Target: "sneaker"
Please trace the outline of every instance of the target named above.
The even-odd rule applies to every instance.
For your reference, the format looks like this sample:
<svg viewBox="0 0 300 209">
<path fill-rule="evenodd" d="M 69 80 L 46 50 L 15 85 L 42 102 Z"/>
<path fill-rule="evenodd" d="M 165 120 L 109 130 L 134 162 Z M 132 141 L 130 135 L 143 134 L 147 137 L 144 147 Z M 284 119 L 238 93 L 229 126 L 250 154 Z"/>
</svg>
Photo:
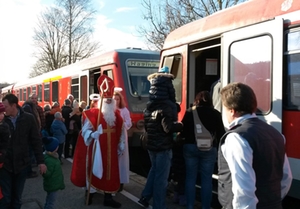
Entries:
<svg viewBox="0 0 300 209">
<path fill-rule="evenodd" d="M 149 204 L 146 198 L 144 197 L 143 197 L 137 202 L 139 203 L 146 208 L 150 205 Z"/>
<path fill-rule="evenodd" d="M 179 203 L 179 194 L 176 192 L 175 191 L 173 198 L 172 199 L 173 203 Z"/>
<path fill-rule="evenodd" d="M 179 205 L 181 206 L 185 206 L 186 204 L 186 196 L 184 195 L 179 195 Z"/>
<path fill-rule="evenodd" d="M 107 199 L 106 201 L 105 199 L 103 205 L 106 206 L 114 208 L 120 208 L 121 206 L 121 204 L 119 202 L 115 201 L 112 199 Z"/>
</svg>

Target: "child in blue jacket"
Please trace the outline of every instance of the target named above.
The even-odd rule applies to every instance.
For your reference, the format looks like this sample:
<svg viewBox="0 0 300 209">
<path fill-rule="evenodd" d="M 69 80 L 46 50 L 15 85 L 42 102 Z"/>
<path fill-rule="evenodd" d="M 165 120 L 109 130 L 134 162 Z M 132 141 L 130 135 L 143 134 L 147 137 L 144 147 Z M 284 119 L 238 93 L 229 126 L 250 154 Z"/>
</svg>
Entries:
<svg viewBox="0 0 300 209">
<path fill-rule="evenodd" d="M 59 158 L 59 159 L 62 164 L 61 158 L 63 151 L 64 144 L 65 140 L 65 137 L 68 132 L 66 127 L 64 123 L 64 120 L 61 113 L 60 112 L 56 112 L 54 115 L 54 119 L 51 125 L 51 129 L 50 130 L 54 138 L 58 139 L 59 145 L 58 151 L 57 151 Z"/>
</svg>

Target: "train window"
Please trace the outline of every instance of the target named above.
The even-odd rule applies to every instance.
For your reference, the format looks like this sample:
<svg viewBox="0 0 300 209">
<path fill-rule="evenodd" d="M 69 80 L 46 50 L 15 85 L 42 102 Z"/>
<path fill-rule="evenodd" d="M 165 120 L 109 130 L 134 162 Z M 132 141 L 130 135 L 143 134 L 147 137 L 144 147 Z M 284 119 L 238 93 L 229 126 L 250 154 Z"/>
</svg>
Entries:
<svg viewBox="0 0 300 209">
<path fill-rule="evenodd" d="M 44 101 L 46 102 L 50 102 L 50 87 L 49 89 L 50 85 L 49 83 L 45 83 L 44 86 Z"/>
<path fill-rule="evenodd" d="M 38 95 L 37 93 L 38 98 L 38 102 L 42 102 L 42 86 L 40 83 L 38 86 Z"/>
<path fill-rule="evenodd" d="M 27 100 L 26 89 L 25 87 L 23 90 L 23 101 L 26 101 Z"/>
<path fill-rule="evenodd" d="M 265 114 L 269 112 L 271 108 L 271 69 L 272 47 L 272 38 L 267 35 L 263 35 L 265 36 L 256 37 L 249 39 L 238 41 L 233 43 L 230 48 L 230 82 L 242 82 L 250 86 L 254 91 L 256 95 L 258 104 L 257 107 L 258 114 Z"/>
<path fill-rule="evenodd" d="M 113 80 L 114 78 L 113 77 L 113 73 L 111 69 L 109 70 L 107 70 L 102 73 L 106 75 Z"/>
<path fill-rule="evenodd" d="M 27 87 L 27 92 L 28 98 L 30 96 L 31 92 L 31 88 L 29 87 Z"/>
<path fill-rule="evenodd" d="M 164 58 L 163 65 L 169 67 L 170 73 L 172 73 L 174 76 L 173 84 L 175 89 L 176 95 L 176 102 L 178 102 L 180 103 L 182 99 L 182 59 L 181 55 L 174 55 L 172 56 L 166 57 Z"/>
<path fill-rule="evenodd" d="M 23 92 L 21 88 L 19 91 L 20 96 L 19 94 L 19 101 L 23 101 Z"/>
<path fill-rule="evenodd" d="M 152 61 L 132 60 L 128 60 L 127 62 L 127 66 L 129 78 L 130 85 L 131 89 L 130 90 L 131 94 L 135 96 L 147 96 L 149 95 L 150 83 L 147 79 L 147 76 L 156 72 L 158 72 L 159 62 L 160 61 Z"/>
<path fill-rule="evenodd" d="M 33 94 L 37 94 L 36 90 L 36 86 L 32 86 L 32 92 Z"/>
<path fill-rule="evenodd" d="M 58 102 L 59 101 L 58 94 L 58 81 L 54 81 L 56 82 L 52 82 L 52 102 Z"/>
<path fill-rule="evenodd" d="M 74 97 L 75 100 L 79 101 L 79 78 L 73 78 L 72 80 L 71 89 L 71 93 Z"/>
<path fill-rule="evenodd" d="M 80 87 L 80 99 L 84 101 L 88 102 L 87 89 L 87 76 L 85 75 L 86 76 L 81 76 L 80 79 L 80 84 L 81 82 Z"/>
<path fill-rule="evenodd" d="M 284 108 L 287 109 L 300 109 L 300 41 L 299 43 L 300 37 L 300 28 L 296 28 L 286 32 L 286 41 L 285 62 L 285 66 L 286 70 L 284 72 L 284 85 L 283 96 L 284 94 L 283 100 Z"/>
</svg>

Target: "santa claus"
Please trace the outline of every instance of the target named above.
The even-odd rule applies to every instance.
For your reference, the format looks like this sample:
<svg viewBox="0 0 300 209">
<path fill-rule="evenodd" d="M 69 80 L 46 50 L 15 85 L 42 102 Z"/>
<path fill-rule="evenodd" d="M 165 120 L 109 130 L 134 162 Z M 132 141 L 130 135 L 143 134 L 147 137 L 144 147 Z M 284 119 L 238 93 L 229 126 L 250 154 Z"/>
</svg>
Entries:
<svg viewBox="0 0 300 209">
<path fill-rule="evenodd" d="M 122 154 L 124 150 L 125 137 L 123 124 L 123 120 L 116 108 L 115 101 L 112 99 L 114 91 L 114 84 L 112 79 L 105 75 L 99 77 L 97 82 L 100 94 L 98 98 L 93 95 L 94 102 L 98 99 L 98 105 L 82 113 L 82 129 L 79 135 L 74 155 L 71 177 L 71 180 L 74 185 L 81 187 L 86 187 L 86 204 L 88 205 L 92 203 L 92 199 L 96 191 L 104 191 L 104 205 L 116 208 L 121 207 L 121 204 L 112 199 L 112 193 L 115 193 L 119 190 L 120 182 L 118 162 L 118 156 Z"/>
</svg>

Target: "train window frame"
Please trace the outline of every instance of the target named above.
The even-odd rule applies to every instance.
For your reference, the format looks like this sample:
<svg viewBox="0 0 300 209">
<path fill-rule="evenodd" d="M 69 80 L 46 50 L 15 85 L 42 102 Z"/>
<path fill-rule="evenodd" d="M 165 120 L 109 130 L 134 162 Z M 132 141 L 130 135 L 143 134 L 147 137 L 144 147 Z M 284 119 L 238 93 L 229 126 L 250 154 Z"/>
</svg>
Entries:
<svg viewBox="0 0 300 209">
<path fill-rule="evenodd" d="M 50 102 L 50 83 L 48 82 L 46 83 L 44 83 L 44 102 Z"/>
<path fill-rule="evenodd" d="M 42 102 L 43 101 L 42 96 L 42 91 L 43 93 L 42 88 L 42 84 L 38 84 L 37 87 L 37 94 L 38 102 Z"/>
<path fill-rule="evenodd" d="M 23 101 L 26 101 L 27 99 L 27 88 L 23 88 Z"/>
<path fill-rule="evenodd" d="M 51 97 L 52 103 L 55 102 L 59 102 L 59 85 L 58 81 L 55 81 L 51 82 L 51 95 L 52 93 Z"/>
<path fill-rule="evenodd" d="M 284 56 L 283 85 L 284 86 L 283 91 L 283 109 L 292 110 L 300 110 L 300 69 L 299 71 L 300 65 L 300 46 L 299 42 L 300 34 L 300 27 L 296 27 L 285 31 L 284 33 L 285 37 Z"/>
<path fill-rule="evenodd" d="M 19 101 L 23 101 L 23 91 L 20 87 L 19 92 L 20 95 L 19 96 Z"/>
<path fill-rule="evenodd" d="M 163 62 L 163 67 L 167 66 L 169 68 L 170 72 L 170 73 L 174 75 L 173 85 L 176 93 L 176 101 L 177 103 L 181 103 L 182 101 L 182 70 L 183 72 L 182 64 L 182 60 L 183 58 L 181 54 L 175 54 L 171 55 L 164 57 Z"/>
<path fill-rule="evenodd" d="M 71 93 L 74 97 L 74 100 L 79 101 L 79 77 L 73 77 L 71 80 Z"/>
<path fill-rule="evenodd" d="M 79 101 L 83 101 L 88 102 L 88 79 L 87 75 L 82 75 L 84 76 L 80 76 L 80 98 L 81 100 Z"/>
<path fill-rule="evenodd" d="M 261 115 L 267 115 L 271 111 L 272 105 L 272 97 L 271 93 L 272 85 L 272 67 L 273 59 L 272 55 L 273 47 L 272 49 L 273 40 L 270 34 L 262 34 L 262 35 L 236 41 L 231 44 L 229 48 L 229 83 L 234 82 L 240 82 L 244 83 L 248 85 L 252 88 L 256 95 L 257 103 L 257 110 L 256 114 Z"/>
<path fill-rule="evenodd" d="M 157 73 L 159 68 L 159 60 L 155 60 L 135 59 L 128 59 L 126 61 L 127 77 L 129 85 L 129 89 L 130 94 L 134 97 L 148 97 L 149 95 L 150 83 L 147 78 L 150 74 Z"/>
</svg>

